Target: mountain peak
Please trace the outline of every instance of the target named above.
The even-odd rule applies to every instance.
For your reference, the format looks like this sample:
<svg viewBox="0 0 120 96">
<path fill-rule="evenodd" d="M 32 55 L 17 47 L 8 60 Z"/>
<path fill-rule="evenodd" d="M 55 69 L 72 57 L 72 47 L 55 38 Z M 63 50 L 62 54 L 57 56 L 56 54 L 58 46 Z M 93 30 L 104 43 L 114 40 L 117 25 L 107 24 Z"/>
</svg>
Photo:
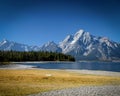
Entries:
<svg viewBox="0 0 120 96">
<path fill-rule="evenodd" d="M 60 46 L 62 48 L 62 52 L 66 54 L 69 54 L 73 56 L 78 60 L 105 60 L 110 59 L 108 60 L 115 59 L 120 59 L 120 52 L 117 50 L 120 50 L 120 44 L 114 42 L 109 40 L 107 37 L 99 37 L 99 38 L 90 34 L 89 32 L 86 32 L 82 29 L 81 29 L 78 31 L 73 35 L 71 40 L 67 40 L 70 38 L 70 36 L 67 36 L 62 43 L 61 41 Z M 64 42 L 65 40 L 67 41 L 65 42 Z"/>
<path fill-rule="evenodd" d="M 6 39 L 4 39 L 0 42 L 0 46 L 6 44 L 4 43 L 10 42 Z"/>
<path fill-rule="evenodd" d="M 41 47 L 42 52 L 43 51 L 56 52 L 62 52 L 61 48 L 60 47 L 59 48 L 57 44 L 52 41 L 50 42 L 49 42 L 45 44 Z"/>
<path fill-rule="evenodd" d="M 57 45 L 54 41 L 51 41 L 47 42 L 44 46 L 46 47 L 51 45 L 52 47 L 52 45 L 57 46 Z"/>
<path fill-rule="evenodd" d="M 79 41 L 80 37 L 81 38 L 85 32 L 83 29 L 80 29 L 80 30 L 76 32 L 73 38 L 73 41 L 70 43 L 73 44 Z"/>
<path fill-rule="evenodd" d="M 76 32 L 74 36 L 77 37 L 83 36 L 82 35 L 85 31 L 82 29 L 80 29 L 80 30 Z"/>
<path fill-rule="evenodd" d="M 10 42 L 6 39 L 3 39 L 2 42 Z"/>
<path fill-rule="evenodd" d="M 86 32 L 82 29 L 81 29 L 75 33 L 74 38 L 74 39 L 78 39 L 77 40 L 81 37 L 82 37 L 82 35 Z"/>
</svg>

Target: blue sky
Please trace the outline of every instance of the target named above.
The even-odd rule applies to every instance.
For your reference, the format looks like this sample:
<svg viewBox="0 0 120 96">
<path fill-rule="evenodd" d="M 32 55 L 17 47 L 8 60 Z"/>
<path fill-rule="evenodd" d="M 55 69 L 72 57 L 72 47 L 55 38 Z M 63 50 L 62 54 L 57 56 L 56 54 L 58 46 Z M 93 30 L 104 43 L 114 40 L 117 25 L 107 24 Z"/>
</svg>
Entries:
<svg viewBox="0 0 120 96">
<path fill-rule="evenodd" d="M 7 39 L 11 41 L 13 41 L 30 45 L 43 45 L 43 44 L 48 42 L 49 41 L 53 41 L 57 43 L 63 40 L 67 35 L 72 34 L 73 34 L 80 29 L 83 29 L 88 32 L 96 36 L 104 36 L 109 38 L 114 41 L 119 42 L 120 42 L 120 1 L 118 0 L 0 0 L 0 40 Z"/>
</svg>

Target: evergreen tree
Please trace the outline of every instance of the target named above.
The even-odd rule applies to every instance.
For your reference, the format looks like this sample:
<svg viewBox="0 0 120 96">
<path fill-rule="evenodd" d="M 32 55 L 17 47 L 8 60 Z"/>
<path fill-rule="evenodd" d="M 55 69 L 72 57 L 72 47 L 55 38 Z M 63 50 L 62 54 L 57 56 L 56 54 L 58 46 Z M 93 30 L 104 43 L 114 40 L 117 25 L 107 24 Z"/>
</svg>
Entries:
<svg viewBox="0 0 120 96">
<path fill-rule="evenodd" d="M 15 61 L 75 61 L 75 60 L 72 56 L 63 54 L 62 53 L 52 52 L 46 52 L 48 51 L 44 52 L 45 51 L 33 52 L 35 51 L 25 52 L 14 51 L 10 50 L 12 51 L 0 51 L 0 62 L 4 62 Z"/>
</svg>

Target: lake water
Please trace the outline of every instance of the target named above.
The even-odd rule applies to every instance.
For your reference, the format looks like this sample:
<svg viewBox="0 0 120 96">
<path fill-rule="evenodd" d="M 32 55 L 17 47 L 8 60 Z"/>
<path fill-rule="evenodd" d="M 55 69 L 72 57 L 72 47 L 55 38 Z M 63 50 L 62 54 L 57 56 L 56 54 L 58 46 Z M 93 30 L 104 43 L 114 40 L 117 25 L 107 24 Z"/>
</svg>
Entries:
<svg viewBox="0 0 120 96">
<path fill-rule="evenodd" d="M 22 65 L 31 65 L 36 68 L 51 69 L 75 69 L 80 70 L 78 69 L 89 70 L 96 70 L 111 71 L 120 72 L 120 62 L 42 62 L 38 63 L 22 63 Z"/>
</svg>

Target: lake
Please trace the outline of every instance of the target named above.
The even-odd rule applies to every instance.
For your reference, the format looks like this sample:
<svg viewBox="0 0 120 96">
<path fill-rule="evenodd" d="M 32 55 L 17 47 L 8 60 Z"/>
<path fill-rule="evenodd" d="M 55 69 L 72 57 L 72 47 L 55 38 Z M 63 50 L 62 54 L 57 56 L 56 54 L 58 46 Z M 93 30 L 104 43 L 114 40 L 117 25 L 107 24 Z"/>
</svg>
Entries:
<svg viewBox="0 0 120 96">
<path fill-rule="evenodd" d="M 27 65 L 31 65 L 36 68 L 51 69 L 77 69 L 77 70 L 81 69 L 86 70 L 98 70 L 109 71 L 120 72 L 120 62 L 41 62 L 35 63 L 29 62 L 31 63 L 20 63 L 18 64 Z"/>
</svg>

